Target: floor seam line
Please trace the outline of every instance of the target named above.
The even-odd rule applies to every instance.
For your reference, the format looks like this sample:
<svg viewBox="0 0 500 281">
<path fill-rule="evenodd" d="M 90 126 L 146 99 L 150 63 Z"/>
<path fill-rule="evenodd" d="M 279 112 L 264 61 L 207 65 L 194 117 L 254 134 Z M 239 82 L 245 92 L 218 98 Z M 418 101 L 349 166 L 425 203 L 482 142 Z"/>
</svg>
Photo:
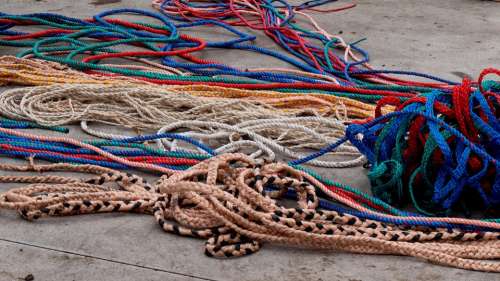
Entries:
<svg viewBox="0 0 500 281">
<path fill-rule="evenodd" d="M 167 273 L 174 275 L 176 275 L 204 280 L 209 281 L 219 281 L 217 280 L 188 274 L 177 272 L 155 267 L 139 265 L 128 262 L 110 259 L 92 255 L 54 248 L 33 244 L 26 242 L 18 241 L 2 238 L 0 238 L 0 241 L 6 242 L 8 243 L 22 245 L 35 248 L 62 253 L 79 256 L 82 257 L 95 259 L 103 261 L 108 262 L 144 269 Z"/>
</svg>

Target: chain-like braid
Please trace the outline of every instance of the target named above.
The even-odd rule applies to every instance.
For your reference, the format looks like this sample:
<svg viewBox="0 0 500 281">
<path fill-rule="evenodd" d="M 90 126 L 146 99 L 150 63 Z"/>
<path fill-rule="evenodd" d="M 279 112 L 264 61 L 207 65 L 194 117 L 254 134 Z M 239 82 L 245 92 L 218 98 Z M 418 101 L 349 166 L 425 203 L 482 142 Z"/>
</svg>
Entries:
<svg viewBox="0 0 500 281">
<path fill-rule="evenodd" d="M 466 269 L 500 272 L 500 264 L 484 260 L 500 258 L 500 233 L 481 231 L 467 232 L 461 230 L 390 224 L 333 211 L 318 209 L 319 199 L 315 190 L 320 187 L 311 176 L 280 163 L 259 163 L 243 154 L 225 154 L 201 162 L 189 170 L 162 177 L 153 186 L 135 175 L 89 165 L 56 164 L 19 166 L 1 164 L 0 169 L 15 171 L 35 171 L 43 172 L 56 171 L 79 172 L 95 175 L 82 179 L 41 174 L 34 176 L 0 176 L 0 182 L 28 183 L 25 187 L 12 189 L 0 195 L 0 208 L 17 210 L 24 219 L 33 220 L 46 216 L 57 216 L 109 212 L 135 212 L 153 215 L 156 221 L 164 231 L 179 235 L 206 239 L 205 250 L 206 255 L 221 258 L 247 255 L 258 251 L 264 242 L 319 249 L 339 250 L 367 254 L 392 254 L 412 256 L 426 259 L 433 262 Z M 279 203 L 288 190 L 295 190 L 297 207 L 285 207 Z"/>
</svg>

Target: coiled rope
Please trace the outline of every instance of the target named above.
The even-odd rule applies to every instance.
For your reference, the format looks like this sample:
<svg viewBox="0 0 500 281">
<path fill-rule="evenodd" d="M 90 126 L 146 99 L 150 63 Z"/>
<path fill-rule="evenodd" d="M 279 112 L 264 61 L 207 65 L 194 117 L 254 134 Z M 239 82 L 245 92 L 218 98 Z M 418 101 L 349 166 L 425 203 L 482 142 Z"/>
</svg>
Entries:
<svg viewBox="0 0 500 281">
<path fill-rule="evenodd" d="M 257 157 L 264 153 L 269 160 L 274 160 L 276 153 L 296 159 L 304 156 L 292 149 L 318 148 L 335 141 L 344 134 L 345 126 L 342 122 L 335 119 L 320 116 L 315 110 L 307 109 L 279 111 L 257 101 L 215 98 L 205 98 L 170 92 L 149 87 L 109 86 L 70 84 L 6 90 L 0 96 L 0 109 L 7 117 L 34 121 L 46 126 L 63 125 L 81 121 L 83 130 L 100 138 L 121 139 L 128 137 L 91 130 L 86 123 L 91 121 L 137 129 L 159 129 L 158 133 L 177 132 L 181 129 L 189 129 L 181 134 L 200 140 L 216 141 L 222 145 L 216 151 L 217 153 L 234 152 L 250 146 L 258 149 L 252 156 Z M 314 161 L 309 164 L 327 167 L 350 167 L 364 164 L 364 157 L 354 160 L 338 162 Z M 360 156 L 352 146 L 345 145 L 338 148 L 337 153 Z M 165 141 L 160 143 L 160 148 L 164 148 Z M 175 146 L 168 145 L 170 150 L 175 150 Z M 299 117 L 304 115 L 313 115 L 310 117 Z"/>
<path fill-rule="evenodd" d="M 402 103 L 398 100 L 389 98 L 379 100 L 379 107 L 388 104 L 397 106 L 396 111 L 383 115 L 377 114 L 376 118 L 364 124 L 351 124 L 347 129 L 345 138 L 303 159 L 292 161 L 292 164 L 301 164 L 318 157 L 348 140 L 366 156 L 371 166 L 370 177 L 374 194 L 390 204 L 404 204 L 410 200 L 416 209 L 425 214 L 449 214 L 454 207 L 466 212 L 470 209 L 497 210 L 500 205 L 500 156 L 498 148 L 500 144 L 500 123 L 499 119 L 500 101 L 498 82 L 482 83 L 483 77 L 490 73 L 500 75 L 500 71 L 495 69 L 486 69 L 480 76 L 479 83 L 488 87 L 481 86 L 482 91 L 472 89 L 470 83 L 466 78 L 462 85 L 454 87 L 451 92 L 436 91 L 410 99 Z"/>
</svg>

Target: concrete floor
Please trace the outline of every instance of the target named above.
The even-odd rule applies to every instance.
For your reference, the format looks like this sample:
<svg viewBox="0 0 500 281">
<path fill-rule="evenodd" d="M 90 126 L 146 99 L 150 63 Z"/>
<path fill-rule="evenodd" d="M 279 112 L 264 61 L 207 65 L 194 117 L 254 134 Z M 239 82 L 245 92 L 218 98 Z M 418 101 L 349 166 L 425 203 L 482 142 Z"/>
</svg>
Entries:
<svg viewBox="0 0 500 281">
<path fill-rule="evenodd" d="M 320 252 L 267 245 L 258 253 L 248 257 L 229 260 L 218 260 L 205 257 L 203 253 L 203 241 L 166 234 L 154 223 L 152 217 L 129 214 L 107 214 L 45 219 L 32 223 L 22 220 L 14 213 L 1 211 L 0 216 L 0 280 L 29 280 L 32 274 L 35 280 L 212 280 L 357 280 L 500 280 L 500 275 L 467 271 L 433 265 L 413 258 L 389 256 L 365 256 L 331 252 Z M 373 64 L 378 67 L 426 72 L 458 81 L 460 76 L 469 75 L 475 78 L 484 67 L 500 67 L 500 3 L 474 0 L 417 0 L 359 0 L 356 8 L 331 15 L 323 14 L 314 15 L 320 24 L 333 33 L 341 31 L 348 42 L 367 37 L 361 46 L 370 52 Z M 81 17 L 89 16 L 98 11 L 120 7 L 150 8 L 150 0 L 97 1 L 93 0 L 0 0 L 0 11 L 10 13 L 52 12 Z M 362 168 L 352 169 L 322 170 L 321 173 L 365 190 L 370 189 Z M 222 51 L 227 61 L 244 66 L 276 66 L 277 62 L 270 59 L 257 59 L 247 54 L 216 50 L 203 54 L 207 57 L 220 56 Z M 201 30 L 195 34 L 212 38 L 226 35 L 212 31 Z M 15 54 L 13 49 L 0 47 L 0 54 Z M 274 44 L 259 36 L 259 42 L 269 48 Z M 73 128 L 72 136 L 82 136 L 81 132 Z M 8 189 L 8 185 L 0 185 L 0 191 Z M 0 161 L 12 161 L 1 157 Z"/>
</svg>

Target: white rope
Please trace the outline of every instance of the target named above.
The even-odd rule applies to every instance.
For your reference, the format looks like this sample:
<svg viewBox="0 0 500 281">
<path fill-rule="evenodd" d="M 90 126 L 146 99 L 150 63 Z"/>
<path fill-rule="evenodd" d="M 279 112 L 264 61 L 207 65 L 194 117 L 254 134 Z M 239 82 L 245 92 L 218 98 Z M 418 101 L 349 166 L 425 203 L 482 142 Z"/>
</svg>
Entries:
<svg viewBox="0 0 500 281">
<path fill-rule="evenodd" d="M 80 122 L 82 130 L 91 135 L 108 139 L 119 139 L 132 137 L 89 128 L 89 122 L 98 122 L 104 124 L 121 126 L 138 130 L 158 130 L 158 133 L 173 132 L 194 138 L 216 147 L 216 153 L 237 152 L 249 153 L 252 157 L 264 157 L 272 160 L 276 160 L 276 154 L 298 160 L 306 155 L 299 150 L 310 149 L 318 149 L 336 141 L 344 135 L 345 129 L 343 122 L 330 117 L 324 117 L 312 108 L 279 110 L 257 100 L 247 100 L 224 98 L 209 98 L 190 95 L 179 91 L 147 86 L 75 84 L 55 85 L 12 89 L 0 94 L 0 112 L 10 118 L 30 120 L 46 126 L 62 125 Z M 313 160 L 308 163 L 317 166 L 341 168 L 361 165 L 366 161 L 351 144 L 342 144 L 332 155 L 354 156 L 356 158 L 343 161 L 333 161 Z M 179 149 L 176 140 L 161 139 L 157 141 L 160 148 L 172 151 Z M 340 103 L 333 112 L 343 119 L 347 118 L 346 107 Z M 299 116 L 305 114 L 314 116 Z"/>
</svg>

